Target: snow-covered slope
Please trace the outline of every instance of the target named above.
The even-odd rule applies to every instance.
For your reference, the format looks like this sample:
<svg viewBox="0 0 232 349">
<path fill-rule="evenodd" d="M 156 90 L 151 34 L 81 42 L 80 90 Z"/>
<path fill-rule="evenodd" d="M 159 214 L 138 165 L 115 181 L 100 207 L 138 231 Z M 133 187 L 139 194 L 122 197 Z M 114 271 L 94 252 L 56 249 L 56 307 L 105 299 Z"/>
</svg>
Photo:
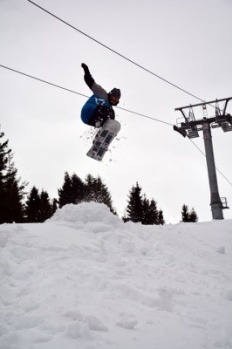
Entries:
<svg viewBox="0 0 232 349">
<path fill-rule="evenodd" d="M 0 226 L 0 349 L 175 349 L 232 348 L 232 221 L 217 221 L 204 223 L 157 226 L 143 226 L 139 224 L 128 223 L 124 224 L 119 218 L 111 214 L 105 205 L 93 203 L 83 203 L 79 205 L 68 205 L 57 211 L 53 218 L 42 224 L 5 224 Z"/>
</svg>

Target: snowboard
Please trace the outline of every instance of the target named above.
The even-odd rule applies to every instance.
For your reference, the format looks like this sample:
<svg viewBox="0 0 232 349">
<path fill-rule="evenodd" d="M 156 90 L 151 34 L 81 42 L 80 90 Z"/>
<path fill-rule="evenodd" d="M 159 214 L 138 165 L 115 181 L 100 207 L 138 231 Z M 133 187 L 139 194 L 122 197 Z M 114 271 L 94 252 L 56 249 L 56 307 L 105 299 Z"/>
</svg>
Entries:
<svg viewBox="0 0 232 349">
<path fill-rule="evenodd" d="M 121 126 L 121 125 L 118 121 L 110 119 L 108 119 L 103 125 L 96 135 L 93 141 L 93 144 L 89 151 L 88 151 L 86 155 L 95 160 L 100 161 L 102 160 L 104 156 L 107 151 L 110 144 L 114 139 L 117 135 L 120 130 Z"/>
</svg>

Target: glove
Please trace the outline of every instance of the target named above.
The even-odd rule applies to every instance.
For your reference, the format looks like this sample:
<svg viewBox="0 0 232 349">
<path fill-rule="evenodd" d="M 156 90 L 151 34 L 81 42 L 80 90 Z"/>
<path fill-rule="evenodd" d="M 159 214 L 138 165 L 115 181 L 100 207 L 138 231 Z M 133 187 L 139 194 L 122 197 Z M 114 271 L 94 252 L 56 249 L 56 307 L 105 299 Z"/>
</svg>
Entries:
<svg viewBox="0 0 232 349">
<path fill-rule="evenodd" d="M 83 64 L 82 62 L 81 67 L 84 69 L 85 73 L 90 74 L 88 67 L 84 62 Z"/>
</svg>

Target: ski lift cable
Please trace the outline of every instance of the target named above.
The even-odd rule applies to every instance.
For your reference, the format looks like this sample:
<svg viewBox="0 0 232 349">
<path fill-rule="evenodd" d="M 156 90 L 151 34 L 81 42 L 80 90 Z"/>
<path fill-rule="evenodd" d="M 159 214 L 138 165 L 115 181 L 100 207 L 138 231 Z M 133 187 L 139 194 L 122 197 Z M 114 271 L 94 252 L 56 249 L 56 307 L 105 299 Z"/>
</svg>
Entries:
<svg viewBox="0 0 232 349">
<path fill-rule="evenodd" d="M 124 55 L 113 49 L 96 39 L 82 31 L 56 15 L 42 7 L 34 2 L 30 0 L 28 0 L 29 2 L 40 9 L 58 20 L 68 26 L 100 45 L 114 53 L 122 58 L 126 60 L 145 71 L 161 80 L 175 88 L 176 88 L 185 93 L 201 101 L 201 102 L 205 102 L 203 99 L 197 96 L 166 79 L 155 73 L 129 58 Z"/>
<path fill-rule="evenodd" d="M 216 169 L 225 180 L 232 186 L 232 183 L 220 170 L 215 166 Z M 189 139 L 193 145 L 197 148 L 200 153 L 206 158 L 206 154 L 194 143 L 192 139 L 189 138 Z"/>
<path fill-rule="evenodd" d="M 86 98 L 88 98 L 90 97 L 86 95 L 62 86 L 48 81 L 29 74 L 23 72 L 4 65 L 0 64 L 0 67 L 4 68 L 11 71 L 22 75 L 32 79 L 36 80 L 40 82 L 45 83 L 54 87 L 59 88 L 68 92 L 76 94 L 82 96 Z M 117 107 L 117 108 L 136 115 L 144 117 L 157 122 L 163 123 L 168 125 L 173 126 L 172 124 L 159 119 L 155 118 L 127 109 L 121 107 Z"/>
<path fill-rule="evenodd" d="M 56 84 L 45 80 L 28 74 L 12 68 L 4 65 L 0 64 L 0 67 L 7 69 L 11 71 L 25 76 L 33 79 L 47 84 L 61 89 L 65 90 L 69 92 L 83 96 L 87 98 L 88 98 L 88 96 L 77 92 L 75 91 Z"/>
<path fill-rule="evenodd" d="M 119 109 L 123 110 L 127 112 L 132 113 L 136 115 L 141 116 L 145 118 L 151 119 L 151 120 L 155 121 L 169 125 L 173 127 L 173 124 L 170 123 L 162 120 L 151 117 L 144 114 L 143 114 L 133 111 L 127 109 L 122 107 L 116 107 Z"/>
<path fill-rule="evenodd" d="M 74 90 L 69 89 L 62 86 L 48 81 L 31 75 L 20 71 L 1 64 L 0 63 L 0 67 L 1 67 L 8 70 L 13 72 L 27 77 L 52 86 L 66 91 L 72 93 L 82 96 L 86 98 L 88 98 L 90 97 L 86 95 L 78 92 Z M 158 118 L 153 118 L 149 116 L 133 111 L 121 107 L 117 107 L 117 108 L 133 114 L 147 118 L 153 121 L 154 121 L 166 124 L 172 126 L 174 126 L 173 125 L 169 123 L 162 120 L 156 119 Z M 217 168 L 216 167 L 217 170 L 230 185 L 232 186 L 232 184 L 221 171 Z M 205 156 L 204 152 L 191 140 L 192 144 L 196 147 L 201 154 Z"/>
</svg>

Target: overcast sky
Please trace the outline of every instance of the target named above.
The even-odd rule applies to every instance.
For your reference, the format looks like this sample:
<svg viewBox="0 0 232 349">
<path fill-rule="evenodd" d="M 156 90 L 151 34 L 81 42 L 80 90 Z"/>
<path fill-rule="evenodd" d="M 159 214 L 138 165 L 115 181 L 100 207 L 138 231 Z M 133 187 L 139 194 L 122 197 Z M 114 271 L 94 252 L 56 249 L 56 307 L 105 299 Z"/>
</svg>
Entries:
<svg viewBox="0 0 232 349">
<path fill-rule="evenodd" d="M 116 118 L 123 125 L 118 138 L 111 146 L 112 151 L 107 154 L 101 164 L 85 156 L 91 144 L 91 130 L 80 121 L 80 112 L 86 98 L 31 79 L 0 67 L 0 119 L 1 129 L 9 140 L 9 145 L 14 153 L 14 161 L 20 177 L 29 182 L 28 191 L 35 185 L 39 190 L 45 189 L 52 198 L 57 196 L 57 189 L 62 186 L 65 172 L 75 173 L 84 179 L 89 172 L 95 176 L 100 175 L 111 192 L 115 208 L 121 216 L 126 206 L 129 190 L 138 181 L 149 198 L 157 200 L 158 208 L 163 210 L 166 222 L 178 222 L 181 218 L 181 208 L 184 203 L 195 208 L 200 221 L 212 220 L 206 159 L 190 140 L 173 131 L 172 126 L 181 115 L 175 108 L 200 102 L 195 98 L 185 93 L 138 67 L 52 17 L 26 0 L 0 0 L 0 64 L 7 66 L 89 96 L 91 92 L 83 80 L 82 62 L 87 64 L 95 80 L 107 90 L 117 87 L 123 92 L 119 106 L 166 122 L 167 124 L 148 119 L 116 108 Z M 228 97 L 232 97 L 232 0 L 100 0 L 96 2 L 89 0 L 39 0 L 35 2 L 80 30 L 154 73 L 206 101 Z M 219 128 L 212 130 L 216 165 L 229 182 L 218 172 L 219 195 L 228 199 L 228 203 L 232 208 L 232 163 L 231 158 L 232 132 L 225 133 Z M 197 147 L 205 151 L 201 132 L 200 137 L 193 140 Z M 225 218 L 232 218 L 232 209 L 223 211 Z M 196 118 L 203 118 L 201 109 L 196 109 Z M 210 117 L 214 115 L 214 109 L 210 106 L 207 113 Z M 227 110 L 232 114 L 232 101 Z"/>
</svg>

